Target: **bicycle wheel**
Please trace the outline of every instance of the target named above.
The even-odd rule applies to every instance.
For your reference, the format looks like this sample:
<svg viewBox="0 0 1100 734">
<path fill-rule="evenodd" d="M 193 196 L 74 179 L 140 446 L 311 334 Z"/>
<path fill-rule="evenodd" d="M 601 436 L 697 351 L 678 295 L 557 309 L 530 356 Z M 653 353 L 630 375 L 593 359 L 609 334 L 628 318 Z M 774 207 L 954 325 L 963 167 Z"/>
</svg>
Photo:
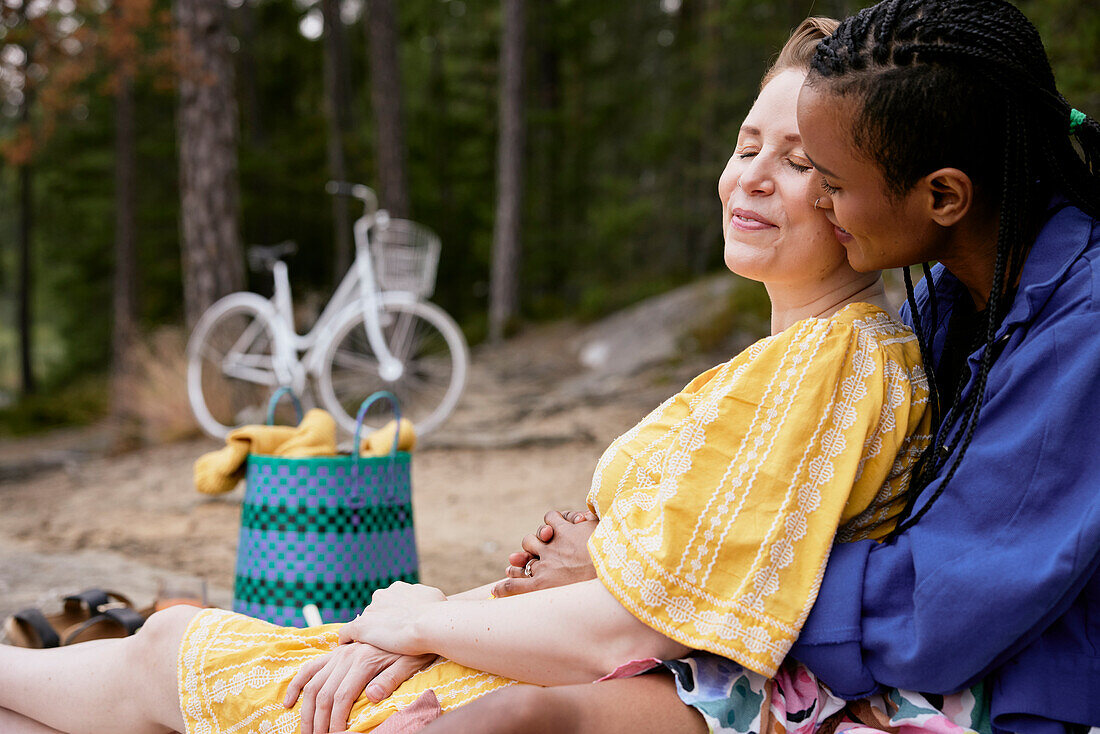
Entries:
<svg viewBox="0 0 1100 734">
<path fill-rule="evenodd" d="M 280 384 L 275 371 L 275 334 L 269 314 L 270 306 L 266 300 L 253 294 L 233 294 L 213 304 L 201 317 L 189 341 L 187 378 L 189 402 L 201 428 L 212 437 L 221 439 L 233 428 L 243 424 L 264 422 L 264 405 L 274 389 Z"/>
<path fill-rule="evenodd" d="M 324 404 L 342 428 L 350 433 L 354 432 L 356 414 L 362 401 L 378 389 L 390 390 L 398 397 L 403 416 L 411 420 L 420 436 L 428 434 L 442 423 L 455 407 L 464 387 L 468 360 L 466 342 L 456 323 L 439 307 L 427 302 L 394 302 L 382 304 L 379 316 L 382 333 L 389 350 L 403 365 L 402 375 L 395 381 L 384 380 L 379 374 L 379 363 L 368 340 L 362 313 L 351 314 L 334 331 L 335 336 L 328 346 L 322 371 L 319 377 L 319 387 Z M 368 415 L 363 424 L 373 429 L 390 419 Z"/>
</svg>

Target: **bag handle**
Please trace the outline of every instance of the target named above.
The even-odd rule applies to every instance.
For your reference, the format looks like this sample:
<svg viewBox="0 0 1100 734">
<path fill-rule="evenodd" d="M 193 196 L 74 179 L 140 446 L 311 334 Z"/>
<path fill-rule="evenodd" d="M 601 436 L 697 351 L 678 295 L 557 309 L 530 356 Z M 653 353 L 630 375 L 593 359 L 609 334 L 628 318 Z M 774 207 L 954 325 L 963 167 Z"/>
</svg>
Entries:
<svg viewBox="0 0 1100 734">
<path fill-rule="evenodd" d="M 360 436 L 364 418 L 368 410 L 378 401 L 383 399 L 389 402 L 394 414 L 397 428 L 395 432 L 393 443 L 390 454 L 391 458 L 397 454 L 400 435 L 401 413 L 399 404 L 395 395 L 388 391 L 377 391 L 364 400 L 359 409 L 356 420 L 356 427 L 353 440 L 352 453 L 357 459 L 361 454 Z"/>
<path fill-rule="evenodd" d="M 385 400 L 390 403 L 396 420 L 396 428 L 393 443 L 389 457 L 389 463 L 391 475 L 399 444 L 401 419 L 401 413 L 399 404 L 395 395 L 388 391 L 377 391 L 364 400 L 357 414 L 352 450 L 353 476 L 358 479 L 360 469 L 361 451 L 360 436 L 364 418 L 372 405 L 380 400 Z M 360 507 L 366 502 L 364 497 L 348 497 L 348 504 L 352 507 Z M 391 487 L 390 494 L 385 498 L 391 502 L 396 500 Z M 358 480 L 354 484 L 358 489 Z"/>
<path fill-rule="evenodd" d="M 277 389 L 272 395 L 268 404 L 266 425 L 274 425 L 274 418 L 277 405 L 281 398 L 285 395 L 289 395 L 296 412 L 298 423 L 301 423 L 303 416 L 302 406 L 298 397 L 290 387 L 284 386 Z"/>
</svg>

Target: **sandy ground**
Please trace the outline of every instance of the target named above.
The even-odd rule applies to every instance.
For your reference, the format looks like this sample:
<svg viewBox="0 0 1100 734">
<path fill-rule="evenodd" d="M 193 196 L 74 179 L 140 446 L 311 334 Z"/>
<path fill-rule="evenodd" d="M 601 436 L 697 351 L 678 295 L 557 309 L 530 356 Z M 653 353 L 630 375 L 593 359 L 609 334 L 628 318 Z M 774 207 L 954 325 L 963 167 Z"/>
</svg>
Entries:
<svg viewBox="0 0 1100 734">
<path fill-rule="evenodd" d="M 696 357 L 627 377 L 586 373 L 575 361 L 574 327 L 563 325 L 534 330 L 500 347 L 475 351 L 470 382 L 455 416 L 413 456 L 414 505 L 422 581 L 452 592 L 497 579 L 523 535 L 535 529 L 546 509 L 581 507 L 597 459 L 607 444 L 704 367 L 721 360 L 722 354 Z M 152 447 L 119 456 L 104 455 L 104 429 L 96 427 L 0 444 L 0 617 L 30 604 L 50 608 L 62 594 L 93 586 L 122 591 L 141 606 L 152 600 L 160 580 L 200 578 L 207 582 L 210 600 L 221 607 L 230 605 L 242 488 L 221 497 L 200 496 L 192 487 L 191 467 L 195 457 L 220 445 L 205 439 Z"/>
</svg>

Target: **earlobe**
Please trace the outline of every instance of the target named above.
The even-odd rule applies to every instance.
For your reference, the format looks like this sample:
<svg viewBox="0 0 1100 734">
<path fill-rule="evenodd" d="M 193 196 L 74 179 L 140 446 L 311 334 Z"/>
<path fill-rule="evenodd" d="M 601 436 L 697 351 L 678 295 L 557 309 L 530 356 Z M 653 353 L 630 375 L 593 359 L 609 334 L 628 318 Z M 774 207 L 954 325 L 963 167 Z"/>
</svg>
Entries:
<svg viewBox="0 0 1100 734">
<path fill-rule="evenodd" d="M 928 174 L 923 181 L 928 192 L 928 214 L 931 219 L 941 226 L 947 227 L 955 225 L 968 214 L 974 202 L 974 185 L 969 176 L 959 169 L 953 168 L 943 168 Z"/>
</svg>

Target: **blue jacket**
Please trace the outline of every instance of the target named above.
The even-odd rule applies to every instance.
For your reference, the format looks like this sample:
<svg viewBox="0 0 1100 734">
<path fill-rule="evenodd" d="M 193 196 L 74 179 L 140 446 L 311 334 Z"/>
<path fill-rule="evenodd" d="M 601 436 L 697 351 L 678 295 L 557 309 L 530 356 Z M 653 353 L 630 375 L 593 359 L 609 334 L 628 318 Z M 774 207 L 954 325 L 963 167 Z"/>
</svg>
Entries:
<svg viewBox="0 0 1100 734">
<path fill-rule="evenodd" d="M 994 729 L 1032 734 L 1065 731 L 1063 722 L 1100 726 L 1100 224 L 1076 208 L 1058 204 L 1042 229 L 1025 264 L 1016 297 L 998 333 L 996 348 L 1002 350 L 991 369 L 978 427 L 956 475 L 923 519 L 891 543 L 861 542 L 835 545 L 814 607 L 791 654 L 844 698 L 862 698 L 882 685 L 938 693 L 954 692 L 988 676 L 991 683 Z M 938 265 L 933 272 L 939 307 L 933 343 L 933 363 L 939 360 L 952 303 L 967 296 L 960 282 Z M 923 283 L 916 297 L 924 325 L 931 324 L 927 290 Z M 969 357 L 971 390 L 982 349 Z M 936 481 L 923 492 L 916 507 L 922 507 L 938 486 Z"/>
</svg>

